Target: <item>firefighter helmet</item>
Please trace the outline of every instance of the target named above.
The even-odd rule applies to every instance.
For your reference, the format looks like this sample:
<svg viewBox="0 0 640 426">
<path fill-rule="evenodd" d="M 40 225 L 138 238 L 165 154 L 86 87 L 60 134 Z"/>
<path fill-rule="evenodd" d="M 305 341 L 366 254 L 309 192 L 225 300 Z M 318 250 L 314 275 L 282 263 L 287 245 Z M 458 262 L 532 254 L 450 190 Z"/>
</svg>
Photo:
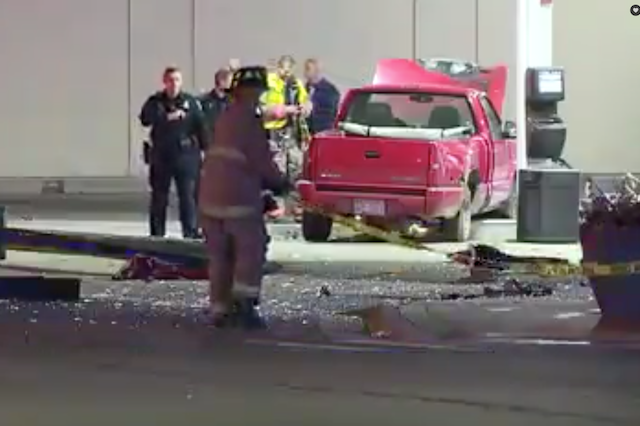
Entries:
<svg viewBox="0 0 640 426">
<path fill-rule="evenodd" d="M 240 87 L 252 87 L 261 88 L 266 90 L 268 86 L 268 75 L 266 67 L 260 66 L 251 66 L 247 67 L 240 67 L 233 75 L 231 88 L 234 89 Z"/>
</svg>

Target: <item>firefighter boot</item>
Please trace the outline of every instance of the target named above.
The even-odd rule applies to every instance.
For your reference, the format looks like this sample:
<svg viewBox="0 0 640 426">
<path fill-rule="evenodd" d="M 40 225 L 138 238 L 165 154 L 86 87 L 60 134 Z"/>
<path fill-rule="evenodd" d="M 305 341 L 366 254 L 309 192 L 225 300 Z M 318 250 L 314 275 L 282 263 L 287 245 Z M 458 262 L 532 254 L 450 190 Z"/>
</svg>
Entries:
<svg viewBox="0 0 640 426">
<path fill-rule="evenodd" d="M 231 310 L 227 309 L 213 309 L 209 311 L 210 324 L 215 328 L 224 329 L 233 327 L 237 324 L 237 320 L 235 310 L 235 306 Z M 214 308 L 216 307 L 214 304 Z"/>
<path fill-rule="evenodd" d="M 211 321 L 213 328 L 224 329 L 234 327 L 236 322 L 236 319 L 232 313 L 223 313 L 225 314 L 214 315 Z"/>
<path fill-rule="evenodd" d="M 259 299 L 253 298 L 244 298 L 242 299 L 238 299 L 235 304 L 235 312 L 237 316 L 237 320 L 240 326 L 247 330 L 262 330 L 267 328 L 264 320 L 261 316 L 259 310 Z"/>
</svg>

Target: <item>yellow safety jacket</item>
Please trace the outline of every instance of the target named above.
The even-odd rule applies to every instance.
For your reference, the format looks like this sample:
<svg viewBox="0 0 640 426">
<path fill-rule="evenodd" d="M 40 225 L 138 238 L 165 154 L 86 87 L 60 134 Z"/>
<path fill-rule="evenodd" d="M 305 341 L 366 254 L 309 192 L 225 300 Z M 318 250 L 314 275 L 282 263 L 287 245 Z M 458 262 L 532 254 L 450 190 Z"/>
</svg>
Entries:
<svg viewBox="0 0 640 426">
<path fill-rule="evenodd" d="M 268 90 L 262 95 L 261 103 L 267 107 L 275 105 L 284 105 L 286 101 L 286 93 L 285 95 L 286 83 L 277 73 L 270 73 L 268 76 Z M 309 99 L 308 93 L 303 83 L 300 79 L 296 79 L 297 87 L 297 103 L 300 105 L 306 104 Z M 275 130 L 283 128 L 288 124 L 288 120 L 285 118 L 283 119 L 265 120 L 264 125 L 265 129 L 270 130 Z"/>
</svg>

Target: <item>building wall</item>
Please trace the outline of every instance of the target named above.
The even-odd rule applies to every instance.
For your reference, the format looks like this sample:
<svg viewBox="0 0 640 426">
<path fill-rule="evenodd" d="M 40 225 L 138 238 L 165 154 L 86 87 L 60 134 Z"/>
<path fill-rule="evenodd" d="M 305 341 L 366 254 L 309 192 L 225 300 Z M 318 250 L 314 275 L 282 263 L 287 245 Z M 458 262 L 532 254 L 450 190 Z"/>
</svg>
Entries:
<svg viewBox="0 0 640 426">
<path fill-rule="evenodd" d="M 317 3 L 304 1 L 274 0 L 263 2 L 252 0 L 196 0 L 195 42 L 196 46 L 196 81 L 199 86 L 204 87 L 211 85 L 214 70 L 234 56 L 245 63 L 266 62 L 286 53 L 300 59 L 311 56 L 322 58 L 329 74 L 342 88 L 369 82 L 373 76 L 372 64 L 382 57 L 411 57 L 413 32 L 412 25 L 412 0 L 396 0 L 392 2 L 380 0 L 328 0 L 326 6 L 318 7 Z M 234 31 L 240 22 L 245 30 Z M 335 1 L 335 9 L 329 5 Z"/>
<path fill-rule="evenodd" d="M 4 59 L 0 91 L 4 98 L 0 105 L 0 177 L 116 177 L 142 174 L 144 169 L 139 160 L 140 145 L 144 134 L 135 122 L 135 114 L 147 95 L 158 87 L 160 70 L 169 63 L 183 67 L 189 88 L 205 88 L 211 85 L 215 70 L 231 57 L 238 57 L 246 62 L 263 62 L 286 52 L 301 58 L 309 54 L 324 59 L 330 76 L 344 88 L 363 83 L 371 79 L 373 63 L 381 57 L 411 57 L 415 30 L 412 26 L 413 0 L 349 0 L 335 3 L 336 9 L 327 5 L 320 8 L 313 2 L 237 0 L 115 0 L 107 2 L 96 0 L 3 0 L 0 4 L 0 53 Z"/>
<path fill-rule="evenodd" d="M 437 56 L 469 58 L 485 64 L 505 63 L 515 69 L 515 1 L 511 0 L 325 0 L 321 8 L 316 2 L 284 0 L 264 2 L 253 0 L 60 0 L 3 0 L 0 4 L 0 53 L 4 59 L 0 90 L 0 177 L 122 177 L 145 172 L 138 155 L 144 134 L 134 118 L 146 96 L 158 87 L 161 69 L 168 64 L 178 64 L 184 69 L 188 87 L 200 90 L 211 85 L 215 69 L 234 56 L 245 62 L 263 62 L 287 52 L 297 57 L 316 56 L 324 60 L 329 76 L 344 88 L 370 81 L 376 59 L 387 57 L 430 57 Z M 616 66 L 636 31 L 640 31 L 640 18 L 630 18 L 627 4 L 619 8 L 605 6 L 608 2 L 590 2 L 578 20 L 568 0 L 555 0 L 555 62 L 567 66 L 569 98 L 561 110 L 571 125 L 567 157 L 582 167 L 600 169 L 633 166 L 635 154 L 626 156 L 624 165 L 616 155 L 636 138 L 631 101 L 638 97 L 622 76 L 630 79 L 635 69 L 625 56 L 624 68 Z M 504 115 L 512 120 L 515 116 L 512 77 Z M 614 44 L 608 49 L 598 49 L 599 60 L 591 51 L 597 40 Z M 591 88 L 593 81 L 602 81 L 604 77 L 617 87 L 615 91 L 602 84 Z M 591 103 L 594 97 L 604 101 Z"/>
<path fill-rule="evenodd" d="M 148 96 L 160 87 L 162 70 L 169 65 L 177 65 L 183 69 L 185 86 L 194 87 L 196 74 L 194 54 L 194 35 L 192 30 L 194 22 L 194 2 L 189 0 L 123 0 L 129 4 L 128 26 L 130 51 L 119 60 L 129 69 L 129 111 L 126 122 L 128 127 L 127 147 L 123 150 L 127 158 L 128 174 L 141 175 L 146 171 L 140 154 L 146 133 L 138 124 L 136 117 L 142 104 Z M 54 0 L 58 2 L 81 2 L 87 0 Z"/>
<path fill-rule="evenodd" d="M 516 52 L 517 44 L 517 27 L 516 23 L 517 9 L 516 0 L 477 0 L 478 7 L 477 11 L 477 62 L 484 65 L 506 64 L 509 71 L 505 103 L 503 109 L 503 115 L 505 119 L 516 121 L 516 108 L 515 99 L 516 87 L 514 75 L 516 67 L 517 56 Z"/>
<path fill-rule="evenodd" d="M 568 138 L 565 153 L 566 159 L 574 166 L 594 173 L 640 172 L 640 109 L 637 104 L 640 97 L 640 85 L 634 83 L 640 74 L 640 55 L 635 54 L 634 41 L 640 39 L 640 18 L 630 15 L 630 7 L 634 2 L 618 0 L 583 2 L 585 6 L 579 9 L 573 0 L 557 0 L 554 4 L 554 63 L 564 66 L 566 70 L 567 99 L 561 106 L 560 112 L 568 124 Z"/>
<path fill-rule="evenodd" d="M 129 120 L 127 51 L 128 47 L 127 0 L 111 0 L 107 2 L 96 0 L 3 0 L 0 4 L 0 55 L 2 63 L 0 87 L 0 176 L 92 175 L 97 176 L 121 175 L 128 172 L 128 126 Z"/>
</svg>

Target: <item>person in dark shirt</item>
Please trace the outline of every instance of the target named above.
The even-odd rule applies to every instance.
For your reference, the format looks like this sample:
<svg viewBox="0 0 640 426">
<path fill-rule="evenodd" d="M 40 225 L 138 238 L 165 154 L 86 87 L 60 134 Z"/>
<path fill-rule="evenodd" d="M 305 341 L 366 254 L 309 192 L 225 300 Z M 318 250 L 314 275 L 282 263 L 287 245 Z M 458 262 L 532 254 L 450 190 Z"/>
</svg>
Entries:
<svg viewBox="0 0 640 426">
<path fill-rule="evenodd" d="M 307 121 L 311 134 L 315 134 L 332 128 L 336 117 L 340 100 L 340 93 L 336 86 L 324 77 L 322 75 L 320 65 L 318 59 L 309 59 L 305 61 L 304 72 L 307 88 L 313 107 Z"/>
<path fill-rule="evenodd" d="M 214 78 L 215 84 L 214 88 L 200 97 L 200 101 L 209 133 L 209 137 L 211 141 L 215 128 L 215 122 L 220 115 L 227 107 L 230 101 L 229 90 L 231 84 L 232 72 L 228 69 L 224 68 L 217 71 Z"/>
<path fill-rule="evenodd" d="M 208 139 L 203 113 L 198 99 L 182 90 L 182 73 L 177 67 L 167 67 L 163 73 L 163 90 L 153 94 L 146 100 L 140 111 L 139 118 L 141 125 L 150 129 L 150 148 L 147 156 L 149 165 L 149 181 L 151 189 L 151 196 L 149 213 L 150 235 L 162 238 L 166 232 L 167 212 L 171 182 L 175 181 L 179 204 L 179 214 L 184 238 L 199 238 L 197 219 L 196 197 L 197 183 L 201 164 L 202 152 L 206 147 Z"/>
</svg>

